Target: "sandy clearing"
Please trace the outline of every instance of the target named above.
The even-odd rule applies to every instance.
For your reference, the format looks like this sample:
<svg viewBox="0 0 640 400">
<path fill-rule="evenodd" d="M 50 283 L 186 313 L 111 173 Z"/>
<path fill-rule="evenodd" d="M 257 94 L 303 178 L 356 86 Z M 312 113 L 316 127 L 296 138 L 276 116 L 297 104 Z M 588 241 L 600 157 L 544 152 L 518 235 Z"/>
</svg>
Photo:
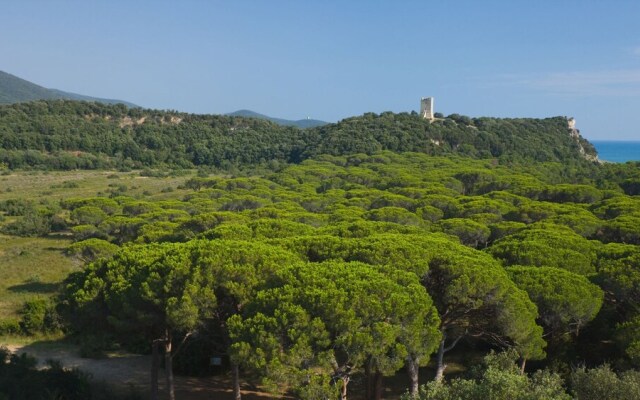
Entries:
<svg viewBox="0 0 640 400">
<path fill-rule="evenodd" d="M 107 383 L 116 389 L 127 390 L 131 388 L 142 394 L 148 393 L 149 385 L 149 378 L 150 356 L 121 353 L 111 353 L 107 359 L 89 359 L 79 357 L 77 347 L 69 345 L 41 346 L 35 345 L 7 345 L 9 350 L 17 354 L 26 353 L 36 358 L 43 367 L 47 360 L 58 360 L 65 368 L 77 368 L 90 374 L 94 381 Z M 177 400 L 188 400 L 233 399 L 231 382 L 228 375 L 201 378 L 177 376 L 175 382 Z M 242 385 L 243 399 L 253 400 L 274 398 L 244 381 Z M 160 380 L 159 385 L 161 393 L 161 399 L 164 392 L 163 371 L 160 371 Z"/>
</svg>

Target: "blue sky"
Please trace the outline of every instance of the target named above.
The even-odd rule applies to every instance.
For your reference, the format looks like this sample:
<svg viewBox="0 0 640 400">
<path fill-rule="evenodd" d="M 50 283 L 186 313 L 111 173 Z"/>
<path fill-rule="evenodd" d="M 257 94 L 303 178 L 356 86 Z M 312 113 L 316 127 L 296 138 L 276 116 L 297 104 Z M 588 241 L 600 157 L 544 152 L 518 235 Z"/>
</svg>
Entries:
<svg viewBox="0 0 640 400">
<path fill-rule="evenodd" d="M 583 135 L 589 139 L 640 139 L 640 1 L 523 1 L 333 1 L 329 0 L 269 1 L 106 1 L 25 0 L 3 2 L 0 11 L 0 69 L 47 87 L 95 96 L 122 99 L 147 107 L 201 113 L 224 113 L 246 108 L 272 116 L 293 119 L 308 117 L 331 121 L 368 112 L 418 110 L 420 96 L 434 96 L 436 111 L 474 116 L 520 117 L 574 116 Z"/>
</svg>

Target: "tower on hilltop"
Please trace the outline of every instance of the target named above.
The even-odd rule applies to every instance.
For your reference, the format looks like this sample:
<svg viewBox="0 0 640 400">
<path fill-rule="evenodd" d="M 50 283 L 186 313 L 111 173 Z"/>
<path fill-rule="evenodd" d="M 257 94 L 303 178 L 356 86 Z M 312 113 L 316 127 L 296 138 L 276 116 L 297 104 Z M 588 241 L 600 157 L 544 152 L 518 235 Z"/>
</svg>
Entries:
<svg viewBox="0 0 640 400">
<path fill-rule="evenodd" d="M 434 113 L 433 109 L 434 105 L 434 98 L 432 97 L 425 97 L 421 98 L 421 103 L 420 114 L 422 118 L 432 120 L 434 119 Z"/>
</svg>

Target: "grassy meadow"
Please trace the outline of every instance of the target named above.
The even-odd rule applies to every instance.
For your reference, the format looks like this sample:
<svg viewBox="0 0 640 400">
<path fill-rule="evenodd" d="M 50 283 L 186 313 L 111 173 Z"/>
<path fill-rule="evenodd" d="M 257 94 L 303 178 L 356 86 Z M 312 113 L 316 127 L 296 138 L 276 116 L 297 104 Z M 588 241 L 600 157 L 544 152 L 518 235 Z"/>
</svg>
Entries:
<svg viewBox="0 0 640 400">
<path fill-rule="evenodd" d="M 52 200 L 59 200 L 75 197 L 90 197 L 104 195 L 117 191 L 127 196 L 157 199 L 179 198 L 182 193 L 187 192 L 177 188 L 193 175 L 194 171 L 187 171 L 184 175 L 160 177 L 141 176 L 140 171 L 127 172 L 107 171 L 17 171 L 6 172 L 0 176 L 0 201 L 17 198 L 38 201 L 47 199 Z"/>
<path fill-rule="evenodd" d="M 32 297 L 51 295 L 57 289 L 57 285 L 71 272 L 81 267 L 79 261 L 64 256 L 63 250 L 71 241 L 65 238 L 22 238 L 0 235 L 0 319 L 16 317 L 21 304 Z"/>
<path fill-rule="evenodd" d="M 31 200 L 37 203 L 82 197 L 106 196 L 115 193 L 133 197 L 157 200 L 179 198 L 188 191 L 177 188 L 195 174 L 192 170 L 180 176 L 141 176 L 140 171 L 127 172 L 107 171 L 13 171 L 0 176 L 0 201 L 12 199 L 22 199 Z M 25 301 L 33 298 L 51 296 L 56 290 L 61 281 L 71 272 L 82 268 L 82 261 L 64 255 L 64 249 L 73 242 L 64 234 L 57 233 L 44 237 L 19 237 L 0 235 L 0 320 L 17 319 L 20 308 Z M 0 224 L 10 222 L 20 217 L 6 217 Z"/>
</svg>

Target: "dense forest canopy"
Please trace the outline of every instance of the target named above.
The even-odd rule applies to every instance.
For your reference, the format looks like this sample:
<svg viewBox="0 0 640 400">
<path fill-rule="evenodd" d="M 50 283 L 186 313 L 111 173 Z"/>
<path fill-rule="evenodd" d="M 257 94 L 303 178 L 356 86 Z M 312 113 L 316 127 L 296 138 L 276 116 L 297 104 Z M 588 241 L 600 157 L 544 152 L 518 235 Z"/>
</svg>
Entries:
<svg viewBox="0 0 640 400">
<path fill-rule="evenodd" d="M 399 152 L 419 152 L 432 155 L 461 155 L 476 158 L 495 158 L 505 162 L 562 162 L 569 165 L 586 164 L 584 154 L 595 155 L 595 150 L 585 139 L 570 136 L 566 118 L 524 119 L 472 118 L 455 114 L 433 121 L 422 119 L 415 113 L 368 113 L 316 128 L 303 129 L 282 126 L 264 120 L 242 117 L 214 115 L 199 115 L 127 107 L 121 104 L 116 105 L 60 100 L 34 102 L 0 106 L 0 161 L 10 168 L 85 169 L 116 167 L 156 167 L 163 166 L 189 168 L 200 166 L 223 168 L 271 163 L 295 163 L 324 154 L 339 155 L 358 153 L 372 154 L 384 150 Z"/>
<path fill-rule="evenodd" d="M 38 299 L 26 302 L 16 329 L 28 334 L 59 329 L 82 339 L 87 353 L 99 353 L 113 344 L 154 355 L 153 374 L 162 353 L 170 383 L 173 369 L 194 375 L 206 370 L 212 354 L 222 355 L 233 374 L 237 395 L 239 374 L 251 374 L 272 392 L 306 399 L 347 398 L 359 380 L 367 398 L 381 398 L 384 378 L 407 372 L 410 396 L 423 399 L 486 398 L 487 390 L 501 398 L 586 399 L 598 387 L 615 381 L 617 400 L 636 396 L 640 358 L 640 171 L 636 163 L 599 165 L 583 158 L 594 151 L 586 141 L 571 135 L 564 116 L 544 120 L 472 118 L 456 115 L 430 122 L 411 114 L 368 114 L 321 127 L 303 130 L 240 117 L 194 115 L 62 101 L 29 103 L 0 108 L 1 155 L 8 167 L 79 168 L 154 166 L 211 166 L 233 169 L 219 176 L 204 168 L 184 184 L 185 195 L 159 200 L 113 191 L 102 196 L 69 198 L 57 202 L 16 197 L 0 202 L 3 233 L 18 236 L 70 235 L 74 242 L 64 251 L 85 264 L 82 270 L 69 276 L 54 304 Z M 482 368 L 448 384 L 431 383 L 419 389 L 419 369 L 431 363 L 438 383 L 444 379 L 449 358 L 458 351 L 488 354 Z M 49 164 L 80 159 L 96 164 Z M 257 172 L 248 168 L 259 164 L 268 167 Z"/>
</svg>

